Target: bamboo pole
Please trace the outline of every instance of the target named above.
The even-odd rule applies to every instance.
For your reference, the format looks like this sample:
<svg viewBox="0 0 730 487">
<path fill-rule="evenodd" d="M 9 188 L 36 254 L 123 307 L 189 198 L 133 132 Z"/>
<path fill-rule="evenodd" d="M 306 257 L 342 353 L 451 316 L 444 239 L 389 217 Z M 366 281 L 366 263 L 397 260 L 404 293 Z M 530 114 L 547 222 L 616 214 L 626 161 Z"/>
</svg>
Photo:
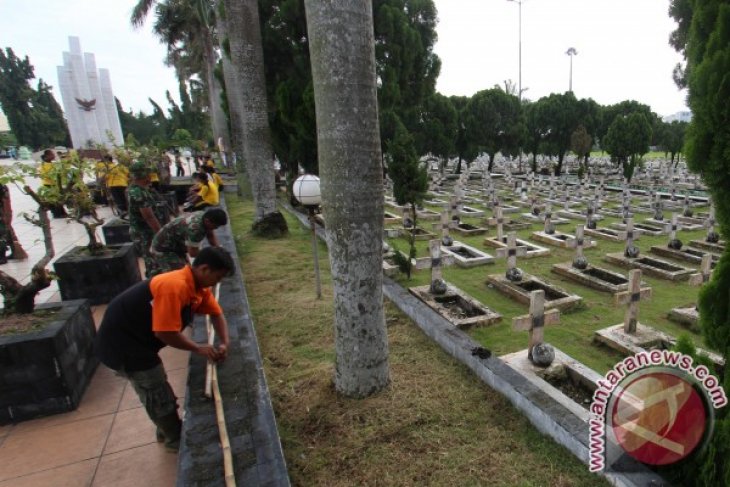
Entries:
<svg viewBox="0 0 730 487">
<path fill-rule="evenodd" d="M 209 361 L 207 365 L 205 396 L 209 398 L 213 396 L 214 401 L 222 451 L 224 467 L 224 477 L 226 487 L 236 487 L 230 442 L 225 421 L 225 416 L 222 399 L 219 387 L 218 380 L 217 367 L 214 363 Z M 208 333 L 208 344 L 213 345 L 215 337 L 215 330 L 211 324 L 210 316 L 206 316 L 206 325 Z M 220 285 L 217 285 L 215 291 L 215 298 L 218 299 L 219 295 Z"/>
</svg>

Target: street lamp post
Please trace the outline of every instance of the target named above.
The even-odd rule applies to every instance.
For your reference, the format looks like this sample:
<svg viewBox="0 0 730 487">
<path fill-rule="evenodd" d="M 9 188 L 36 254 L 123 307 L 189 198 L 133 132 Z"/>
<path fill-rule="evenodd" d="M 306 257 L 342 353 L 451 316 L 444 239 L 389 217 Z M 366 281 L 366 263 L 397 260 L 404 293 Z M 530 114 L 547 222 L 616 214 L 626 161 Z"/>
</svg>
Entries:
<svg viewBox="0 0 730 487">
<path fill-rule="evenodd" d="M 294 181 L 293 188 L 293 193 L 296 199 L 304 206 L 308 209 L 310 225 L 312 232 L 312 246 L 314 258 L 314 264 L 316 283 L 316 289 L 317 299 L 321 299 L 321 287 L 319 269 L 315 214 L 317 207 L 321 204 L 320 182 L 319 177 L 312 175 L 306 174 L 299 177 Z"/>
<path fill-rule="evenodd" d="M 566 52 L 566 53 L 570 58 L 570 62 L 569 83 L 569 92 L 572 92 L 572 66 L 573 56 L 577 55 L 578 53 L 576 49 L 572 47 L 570 47 Z"/>
<path fill-rule="evenodd" d="M 522 64 L 522 59 L 521 52 L 522 54 L 521 43 L 521 6 L 524 0 L 508 0 L 506 1 L 514 2 L 518 4 L 518 62 L 518 97 L 521 103 L 522 87 L 522 76 L 521 72 Z"/>
</svg>

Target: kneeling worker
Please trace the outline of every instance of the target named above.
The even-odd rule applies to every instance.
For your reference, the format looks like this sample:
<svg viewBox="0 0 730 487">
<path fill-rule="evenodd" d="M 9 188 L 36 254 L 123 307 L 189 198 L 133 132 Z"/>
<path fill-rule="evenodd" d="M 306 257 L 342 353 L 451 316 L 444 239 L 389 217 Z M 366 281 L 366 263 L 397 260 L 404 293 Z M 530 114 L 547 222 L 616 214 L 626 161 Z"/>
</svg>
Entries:
<svg viewBox="0 0 730 487">
<path fill-rule="evenodd" d="M 159 350 L 168 345 L 178 349 L 191 351 L 212 361 L 219 362 L 225 359 L 229 342 L 226 321 L 221 309 L 210 289 L 233 271 L 235 265 L 230 255 L 221 247 L 206 247 L 199 252 L 192 265 L 137 283 L 112 300 L 105 313 L 96 338 L 96 346 L 101 362 L 131 382 L 150 418 L 157 427 L 157 440 L 164 443 L 169 451 L 178 451 L 182 422 L 178 416 L 176 398 L 166 376 L 164 368 L 158 354 Z M 220 341 L 218 347 L 193 342 L 181 332 L 191 323 L 194 314 L 206 314 L 211 316 L 211 321 Z"/>
</svg>

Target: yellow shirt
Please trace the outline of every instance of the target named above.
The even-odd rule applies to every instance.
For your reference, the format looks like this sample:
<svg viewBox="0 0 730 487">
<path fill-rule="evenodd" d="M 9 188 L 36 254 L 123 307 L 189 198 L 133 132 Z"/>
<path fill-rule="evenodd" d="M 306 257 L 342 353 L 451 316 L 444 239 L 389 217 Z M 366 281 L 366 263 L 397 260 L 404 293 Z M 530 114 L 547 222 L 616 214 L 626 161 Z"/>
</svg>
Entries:
<svg viewBox="0 0 730 487">
<path fill-rule="evenodd" d="M 203 202 L 213 206 L 219 205 L 219 193 L 217 185 L 208 183 L 210 184 L 205 185 L 201 185 L 198 195 L 202 198 Z"/>
<path fill-rule="evenodd" d="M 216 173 L 211 173 L 210 176 L 212 179 L 212 181 L 217 187 L 219 190 L 223 182 L 223 181 L 220 175 Z"/>
<path fill-rule="evenodd" d="M 109 173 L 107 179 L 107 186 L 112 187 L 119 186 L 124 187 L 128 186 L 129 172 L 128 168 L 121 164 L 115 164 L 109 168 Z"/>
<path fill-rule="evenodd" d="M 211 158 L 206 161 L 205 161 L 204 165 L 207 166 L 211 167 L 215 167 L 215 164 L 212 158 Z"/>
<path fill-rule="evenodd" d="M 50 173 L 52 172 L 53 168 L 53 162 L 42 162 L 39 171 L 42 185 L 47 186 L 52 186 L 56 184 L 51 177 Z"/>
<path fill-rule="evenodd" d="M 107 167 L 108 164 L 102 161 L 98 161 L 95 166 L 96 177 L 100 179 L 106 177 Z"/>
<path fill-rule="evenodd" d="M 151 172 L 150 172 L 149 176 L 150 178 L 150 182 L 159 182 L 160 180 L 158 173 L 155 171 Z"/>
</svg>

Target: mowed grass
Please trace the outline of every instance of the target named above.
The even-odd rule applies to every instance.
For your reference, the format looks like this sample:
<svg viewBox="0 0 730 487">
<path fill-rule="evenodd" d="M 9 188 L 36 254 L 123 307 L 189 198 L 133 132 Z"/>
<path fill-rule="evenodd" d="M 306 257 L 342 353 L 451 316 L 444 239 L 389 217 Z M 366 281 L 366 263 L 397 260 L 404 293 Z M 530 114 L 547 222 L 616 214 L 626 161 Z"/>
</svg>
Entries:
<svg viewBox="0 0 730 487">
<path fill-rule="evenodd" d="M 385 305 L 389 337 L 391 385 L 383 392 L 364 400 L 349 400 L 335 393 L 332 382 L 334 362 L 332 291 L 325 245 L 319 244 L 323 299 L 316 300 L 310 234 L 296 219 L 287 214 L 290 236 L 279 240 L 259 239 L 250 234 L 252 206 L 229 197 L 227 202 L 266 373 L 292 484 L 305 486 L 398 485 L 597 486 L 608 485 L 603 479 L 589 473 L 586 467 L 563 448 L 541 434 L 502 397 L 479 381 L 470 371 L 449 357 L 391 304 Z"/>
</svg>

